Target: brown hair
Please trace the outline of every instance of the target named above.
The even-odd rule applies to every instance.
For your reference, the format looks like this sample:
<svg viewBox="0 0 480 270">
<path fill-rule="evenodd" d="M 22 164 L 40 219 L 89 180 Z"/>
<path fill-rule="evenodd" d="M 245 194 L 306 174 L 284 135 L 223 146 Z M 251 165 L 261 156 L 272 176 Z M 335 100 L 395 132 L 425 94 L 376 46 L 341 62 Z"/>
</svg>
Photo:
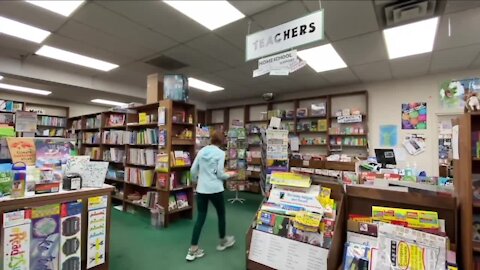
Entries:
<svg viewBox="0 0 480 270">
<path fill-rule="evenodd" d="M 210 141 L 212 145 L 220 146 L 222 145 L 224 140 L 224 136 L 222 132 L 220 131 L 216 131 L 211 134 L 211 138 Z"/>
</svg>

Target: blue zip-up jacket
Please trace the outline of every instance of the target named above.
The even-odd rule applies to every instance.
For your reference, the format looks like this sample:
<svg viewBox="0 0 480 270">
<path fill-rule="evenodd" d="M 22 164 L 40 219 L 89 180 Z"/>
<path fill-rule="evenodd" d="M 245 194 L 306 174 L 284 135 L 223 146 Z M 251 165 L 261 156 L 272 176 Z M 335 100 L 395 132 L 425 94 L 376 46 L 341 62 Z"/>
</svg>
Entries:
<svg viewBox="0 0 480 270">
<path fill-rule="evenodd" d="M 206 194 L 210 194 L 222 192 L 224 191 L 224 185 L 223 181 L 230 177 L 224 170 L 225 157 L 225 153 L 218 147 L 214 145 L 209 145 L 202 148 L 198 153 L 193 163 L 191 168 L 191 172 L 193 179 L 198 179 L 197 186 L 197 193 Z"/>
</svg>

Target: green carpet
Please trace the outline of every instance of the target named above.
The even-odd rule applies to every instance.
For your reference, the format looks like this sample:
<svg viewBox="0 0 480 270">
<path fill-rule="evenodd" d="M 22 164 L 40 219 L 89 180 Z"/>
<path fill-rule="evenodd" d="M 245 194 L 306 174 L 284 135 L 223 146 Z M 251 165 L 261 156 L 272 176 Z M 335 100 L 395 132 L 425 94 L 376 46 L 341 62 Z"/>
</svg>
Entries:
<svg viewBox="0 0 480 270">
<path fill-rule="evenodd" d="M 201 270 L 205 269 L 212 270 L 220 269 L 239 270 L 245 270 L 245 235 L 262 198 L 259 194 L 241 193 L 240 197 L 248 199 L 243 205 L 238 203 L 232 204 L 226 202 L 227 220 L 227 234 L 235 236 L 237 241 L 235 246 L 222 252 L 216 251 L 218 240 L 217 219 L 215 209 L 210 205 L 206 222 L 204 226 L 200 240 L 200 245 L 206 252 L 206 256 L 193 262 L 186 262 L 185 257 L 189 246 L 194 223 L 194 220 L 178 220 L 165 229 L 158 230 L 151 228 L 149 216 L 146 211 L 131 214 L 113 209 L 112 214 L 110 252 L 110 270 L 131 270 L 135 269 L 148 270 L 152 269 L 181 270 L 187 269 Z M 233 197 L 234 193 L 226 193 L 226 198 Z"/>
</svg>

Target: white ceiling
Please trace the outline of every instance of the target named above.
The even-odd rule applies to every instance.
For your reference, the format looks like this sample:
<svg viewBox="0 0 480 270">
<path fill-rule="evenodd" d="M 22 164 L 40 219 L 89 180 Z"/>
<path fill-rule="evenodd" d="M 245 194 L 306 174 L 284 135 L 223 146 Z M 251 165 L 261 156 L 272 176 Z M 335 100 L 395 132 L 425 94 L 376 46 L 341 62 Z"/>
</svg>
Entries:
<svg viewBox="0 0 480 270">
<path fill-rule="evenodd" d="M 145 95 L 146 75 L 156 72 L 167 73 L 143 62 L 161 55 L 166 55 L 188 65 L 188 67 L 175 71 L 225 87 L 225 91 L 210 93 L 192 90 L 192 98 L 210 103 L 226 100 L 256 97 L 265 92 L 287 92 L 325 88 L 334 85 L 403 78 L 447 71 L 480 67 L 480 1 L 468 1 L 448 0 L 444 14 L 441 18 L 433 52 L 389 61 L 381 30 L 372 1 L 322 1 L 322 6 L 325 10 L 325 28 L 326 40 L 312 45 L 314 46 L 330 42 L 347 64 L 348 68 L 320 73 L 306 67 L 286 77 L 268 77 L 251 78 L 252 70 L 256 68 L 256 61 L 244 62 L 245 35 L 274 26 L 319 9 L 319 1 L 229 1 L 248 17 L 213 31 L 207 29 L 160 1 L 88 1 L 68 18 L 63 17 L 21 1 L 0 1 L 0 14 L 53 32 L 43 43 L 108 61 L 121 65 L 117 69 L 106 73 L 55 61 L 32 55 L 41 45 L 0 34 L 0 53 L 11 56 L 28 55 L 24 62 L 42 66 L 46 68 L 123 84 L 132 87 L 131 95 L 120 95 L 89 89 L 90 98 L 99 97 L 129 101 L 129 96 L 137 98 Z M 58 97 L 78 100 L 79 96 L 86 96 L 71 88 L 71 95 L 65 89 Z M 450 20 L 452 35 L 448 36 L 448 24 Z"/>
</svg>

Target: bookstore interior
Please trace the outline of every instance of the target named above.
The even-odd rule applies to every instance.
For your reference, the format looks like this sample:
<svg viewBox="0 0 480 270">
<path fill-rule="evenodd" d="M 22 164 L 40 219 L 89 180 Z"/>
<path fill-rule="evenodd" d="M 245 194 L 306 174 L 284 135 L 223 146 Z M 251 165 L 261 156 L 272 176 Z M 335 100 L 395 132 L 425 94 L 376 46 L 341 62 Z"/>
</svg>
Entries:
<svg viewBox="0 0 480 270">
<path fill-rule="evenodd" d="M 480 270 L 480 29 L 480 1 L 432 0 L 347 1 L 331 0 L 259 1 L 236 0 L 194 1 L 60 1 L 0 1 L 0 253 L 2 270 L 132 270 L 136 269 L 321 270 L 431 270 Z"/>
</svg>

